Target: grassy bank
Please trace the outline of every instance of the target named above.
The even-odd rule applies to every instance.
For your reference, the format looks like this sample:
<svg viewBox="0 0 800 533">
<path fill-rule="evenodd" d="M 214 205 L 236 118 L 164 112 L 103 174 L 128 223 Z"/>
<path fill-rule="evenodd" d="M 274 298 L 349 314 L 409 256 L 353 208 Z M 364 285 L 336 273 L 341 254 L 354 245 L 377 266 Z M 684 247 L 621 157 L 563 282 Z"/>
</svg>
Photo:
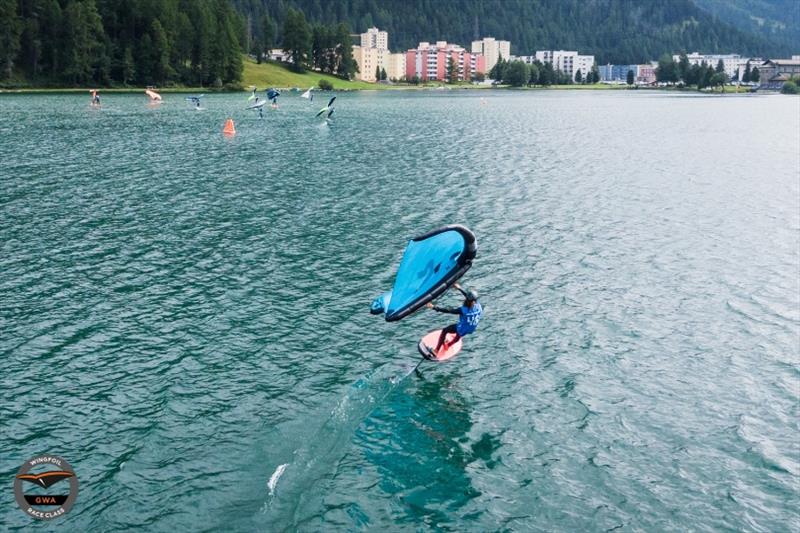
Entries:
<svg viewBox="0 0 800 533">
<path fill-rule="evenodd" d="M 16 94 L 14 93 L 29 94 L 88 94 L 91 89 L 98 89 L 101 94 L 115 93 L 116 94 L 139 94 L 144 92 L 145 87 L 106 88 L 99 87 L 85 88 L 24 88 L 0 89 L 0 94 L 3 93 Z M 180 87 L 176 88 L 156 88 L 155 90 L 161 94 L 177 93 L 184 94 L 195 94 L 219 92 L 224 92 L 220 90 L 212 90 L 206 87 L 190 88 L 192 87 Z"/>
<path fill-rule="evenodd" d="M 331 83 L 335 90 L 344 90 L 383 89 L 387 86 L 359 81 L 349 81 L 330 75 L 312 71 L 298 73 L 290 70 L 281 64 L 272 62 L 258 64 L 248 56 L 244 61 L 244 68 L 242 82 L 243 87 L 254 86 L 261 88 L 271 87 L 284 88 L 298 87 L 304 90 L 312 86 L 318 88 L 319 81 L 323 79 Z"/>
</svg>

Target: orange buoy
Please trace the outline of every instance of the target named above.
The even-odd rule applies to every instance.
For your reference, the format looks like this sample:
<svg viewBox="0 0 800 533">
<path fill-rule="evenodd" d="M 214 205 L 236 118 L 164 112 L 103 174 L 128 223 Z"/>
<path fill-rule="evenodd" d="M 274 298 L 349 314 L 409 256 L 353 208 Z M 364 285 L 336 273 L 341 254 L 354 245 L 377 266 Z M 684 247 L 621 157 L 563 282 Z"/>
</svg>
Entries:
<svg viewBox="0 0 800 533">
<path fill-rule="evenodd" d="M 223 130 L 223 134 L 231 136 L 236 134 L 235 128 L 233 120 L 230 117 L 225 123 Z"/>
</svg>

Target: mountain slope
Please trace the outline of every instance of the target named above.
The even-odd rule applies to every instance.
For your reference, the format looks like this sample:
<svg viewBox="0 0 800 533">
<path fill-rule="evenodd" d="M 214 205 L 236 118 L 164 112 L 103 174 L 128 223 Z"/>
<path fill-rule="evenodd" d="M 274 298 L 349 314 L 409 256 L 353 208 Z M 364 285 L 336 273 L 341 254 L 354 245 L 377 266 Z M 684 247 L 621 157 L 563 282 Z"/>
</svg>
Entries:
<svg viewBox="0 0 800 533">
<path fill-rule="evenodd" d="M 691 0 L 352 0 L 339 0 L 335 2 L 316 0 L 231 0 L 242 13 L 257 17 L 266 12 L 281 25 L 287 7 L 300 8 L 312 22 L 347 22 L 355 34 L 375 25 L 389 32 L 390 46 L 395 51 L 415 46 L 420 41 L 446 40 L 468 46 L 475 37 L 490 36 L 511 41 L 513 55 L 531 54 L 538 49 L 573 49 L 594 54 L 599 62 L 629 63 L 656 59 L 661 53 L 678 51 L 729 52 L 773 56 L 788 53 L 789 45 L 772 41 L 766 37 L 736 29 L 699 7 Z"/>
<path fill-rule="evenodd" d="M 796 0 L 695 0 L 696 4 L 702 9 L 710 13 L 719 19 L 743 31 L 760 35 L 790 48 L 795 54 L 800 53 L 800 3 Z"/>
</svg>

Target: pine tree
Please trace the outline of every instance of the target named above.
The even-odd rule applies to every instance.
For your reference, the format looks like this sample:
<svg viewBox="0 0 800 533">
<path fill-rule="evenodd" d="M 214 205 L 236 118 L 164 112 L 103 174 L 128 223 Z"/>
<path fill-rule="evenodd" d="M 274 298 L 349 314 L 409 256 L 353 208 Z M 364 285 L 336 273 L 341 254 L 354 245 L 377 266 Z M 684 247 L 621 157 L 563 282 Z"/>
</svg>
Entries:
<svg viewBox="0 0 800 533">
<path fill-rule="evenodd" d="M 62 51 L 63 79 L 69 83 L 82 85 L 97 81 L 97 65 L 101 62 L 102 56 L 105 52 L 102 44 L 103 32 L 102 23 L 93 0 L 79 0 L 68 4 L 64 12 L 63 27 L 64 41 Z"/>
<path fill-rule="evenodd" d="M 448 55 L 447 62 L 447 71 L 446 69 L 447 81 L 450 83 L 456 83 L 458 80 L 458 67 L 456 63 L 453 59 L 452 55 Z"/>
<path fill-rule="evenodd" d="M 126 47 L 124 51 L 121 70 L 121 80 L 123 85 L 127 85 L 135 79 L 135 64 L 131 47 Z"/>
<path fill-rule="evenodd" d="M 268 15 L 264 15 L 261 19 L 261 33 L 260 42 L 264 55 L 268 58 L 274 43 L 275 33 L 275 29 L 273 21 Z"/>
<path fill-rule="evenodd" d="M 690 66 L 687 54 L 683 53 L 679 55 L 678 70 L 679 79 L 684 81 L 686 84 Z"/>
<path fill-rule="evenodd" d="M 312 45 L 312 35 L 308 24 L 302 12 L 289 8 L 287 12 L 286 18 L 283 29 L 283 47 L 285 52 L 290 56 L 293 70 L 302 72 L 308 64 L 308 58 Z"/>
<path fill-rule="evenodd" d="M 339 77 L 350 80 L 358 71 L 358 66 L 352 55 L 352 41 L 350 35 L 350 29 L 346 24 L 341 23 L 336 26 L 335 38 L 336 44 L 335 48 L 338 61 L 336 71 Z"/>
<path fill-rule="evenodd" d="M 539 81 L 540 72 L 538 64 L 530 64 L 529 67 L 529 76 L 528 85 L 536 85 Z"/>
<path fill-rule="evenodd" d="M 503 82 L 515 87 L 519 87 L 527 84 L 530 77 L 528 65 L 521 61 L 513 61 L 507 64 L 507 68 L 505 68 Z"/>
<path fill-rule="evenodd" d="M 328 71 L 328 27 L 321 25 L 314 25 L 312 32 L 312 48 L 311 55 L 313 68 L 323 71 Z"/>
<path fill-rule="evenodd" d="M 634 71 L 629 69 L 627 73 L 626 80 L 627 85 L 633 85 L 635 76 Z"/>
<path fill-rule="evenodd" d="M 152 69 L 151 73 L 153 81 L 163 85 L 171 76 L 173 72 L 169 62 L 169 58 L 170 50 L 165 31 L 158 19 L 154 19 L 152 23 L 150 34 L 152 45 L 150 64 Z"/>
<path fill-rule="evenodd" d="M 596 65 L 593 65 L 591 70 L 590 73 L 591 79 L 590 83 L 591 83 L 595 84 L 600 82 L 600 76 L 599 71 Z"/>
<path fill-rule="evenodd" d="M 0 78 L 12 78 L 16 56 L 20 49 L 20 37 L 22 33 L 22 22 L 17 13 L 17 0 L 0 0 L 0 43 Z"/>
</svg>

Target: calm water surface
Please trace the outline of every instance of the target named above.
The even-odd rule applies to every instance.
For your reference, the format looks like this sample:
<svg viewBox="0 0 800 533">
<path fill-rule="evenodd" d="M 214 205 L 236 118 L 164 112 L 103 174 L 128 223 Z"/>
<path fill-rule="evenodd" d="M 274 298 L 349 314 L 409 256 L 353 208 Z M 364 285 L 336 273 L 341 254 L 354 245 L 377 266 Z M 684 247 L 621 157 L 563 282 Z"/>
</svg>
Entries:
<svg viewBox="0 0 800 533">
<path fill-rule="evenodd" d="M 276 531 L 286 530 L 457 531 L 695 530 L 798 531 L 800 515 L 800 98 L 605 92 L 439 92 L 340 94 L 332 124 L 312 118 L 326 98 L 320 93 L 313 105 L 291 93 L 262 119 L 244 110 L 246 95 L 208 95 L 198 113 L 176 94 L 151 108 L 140 95 L 104 95 L 102 109 L 90 109 L 86 96 L 0 96 L 0 481 L 0 529 L 28 530 L 31 521 L 15 506 L 10 485 L 22 461 L 38 453 L 67 457 L 80 479 L 80 495 L 72 512 L 45 530 Z M 478 236 L 479 256 L 464 282 L 482 293 L 487 317 L 456 359 L 446 364 L 423 363 L 421 375 L 413 374 L 418 337 L 448 320 L 428 311 L 391 325 L 367 313 L 371 298 L 389 287 L 404 244 L 409 237 L 453 221 L 468 225 Z M 233 116 L 238 132 L 231 140 L 220 135 L 224 119 Z"/>
</svg>

